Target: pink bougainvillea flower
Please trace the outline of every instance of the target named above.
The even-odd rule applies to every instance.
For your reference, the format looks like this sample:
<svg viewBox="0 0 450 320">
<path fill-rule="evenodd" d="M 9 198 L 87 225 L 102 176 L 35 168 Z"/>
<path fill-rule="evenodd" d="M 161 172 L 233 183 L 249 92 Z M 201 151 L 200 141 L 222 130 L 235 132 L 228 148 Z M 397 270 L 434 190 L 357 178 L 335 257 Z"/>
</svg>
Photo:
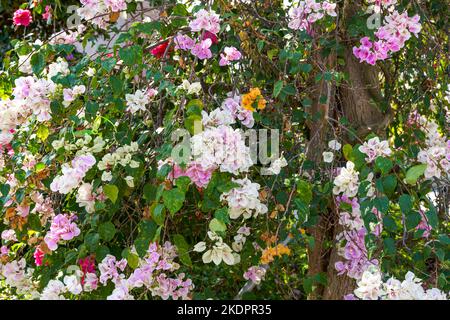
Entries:
<svg viewBox="0 0 450 320">
<path fill-rule="evenodd" d="M 45 11 L 42 15 L 43 19 L 48 21 L 51 20 L 52 16 L 52 9 L 50 5 L 46 5 L 45 10 Z"/>
<path fill-rule="evenodd" d="M 229 65 L 232 61 L 236 61 L 241 59 L 241 53 L 234 47 L 225 47 L 224 52 L 225 53 L 221 53 L 221 58 L 219 62 L 219 65 L 222 66 Z"/>
<path fill-rule="evenodd" d="M 208 48 L 210 48 L 212 44 L 212 40 L 210 39 L 206 39 L 197 44 L 192 48 L 191 53 L 196 56 L 201 60 L 208 59 L 212 57 L 212 53 L 210 49 Z"/>
<path fill-rule="evenodd" d="M 34 256 L 36 266 L 42 266 L 43 262 L 43 259 L 45 255 L 43 251 L 38 247 L 37 247 L 33 255 L 33 258 Z"/>
<path fill-rule="evenodd" d="M 186 35 L 178 35 L 174 38 L 175 48 L 176 50 L 180 49 L 181 50 L 191 50 L 195 44 L 195 42 L 193 39 Z"/>
<path fill-rule="evenodd" d="M 30 10 L 27 10 L 19 9 L 14 12 L 13 21 L 14 25 L 19 26 L 23 26 L 27 27 L 32 21 L 32 16 Z"/>
</svg>

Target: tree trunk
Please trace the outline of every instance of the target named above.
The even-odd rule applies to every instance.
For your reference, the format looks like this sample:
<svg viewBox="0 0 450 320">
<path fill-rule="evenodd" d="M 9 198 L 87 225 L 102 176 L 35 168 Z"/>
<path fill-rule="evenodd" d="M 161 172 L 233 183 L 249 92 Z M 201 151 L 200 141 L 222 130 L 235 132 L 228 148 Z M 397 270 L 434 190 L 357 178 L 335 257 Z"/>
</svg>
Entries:
<svg viewBox="0 0 450 320">
<path fill-rule="evenodd" d="M 312 114 L 320 112 L 321 118 L 316 122 L 309 124 L 311 147 L 307 153 L 308 159 L 318 163 L 322 161 L 322 153 L 325 149 L 330 123 L 326 121 L 327 116 L 339 112 L 347 118 L 352 128 L 356 130 L 359 138 L 364 139 L 368 132 L 373 132 L 382 135 L 390 120 L 390 112 L 383 113 L 379 106 L 382 99 L 379 71 L 377 67 L 360 62 L 353 56 L 351 44 L 347 39 L 343 39 L 348 46 L 344 53 L 345 65 L 341 68 L 349 77 L 348 82 L 336 88 L 330 88 L 326 81 L 322 80 L 315 89 L 316 93 L 311 110 Z M 321 272 L 327 275 L 327 287 L 319 287 L 308 297 L 312 299 L 342 299 L 344 295 L 352 293 L 355 287 L 355 280 L 344 275 L 338 276 L 334 266 L 336 262 L 342 259 L 337 252 L 335 236 L 343 230 L 338 223 L 338 211 L 333 208 L 322 214 L 317 225 L 308 230 L 315 240 L 315 246 L 308 249 L 309 264 L 308 275 L 312 276 Z M 345 0 L 342 10 L 343 13 L 340 26 L 340 34 L 345 35 L 347 23 L 356 12 L 360 9 L 361 1 Z M 327 106 L 320 104 L 319 97 L 324 92 L 328 92 Z M 331 249 L 324 248 L 324 243 L 328 240 L 334 244 Z"/>
</svg>

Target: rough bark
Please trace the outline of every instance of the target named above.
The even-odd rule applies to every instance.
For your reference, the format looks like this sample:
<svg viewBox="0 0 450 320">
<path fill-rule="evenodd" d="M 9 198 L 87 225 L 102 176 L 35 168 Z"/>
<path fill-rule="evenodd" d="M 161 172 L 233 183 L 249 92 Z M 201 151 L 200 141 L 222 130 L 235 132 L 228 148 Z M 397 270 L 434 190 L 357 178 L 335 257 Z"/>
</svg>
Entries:
<svg viewBox="0 0 450 320">
<path fill-rule="evenodd" d="M 350 44 L 344 50 L 345 65 L 342 70 L 349 75 L 349 81 L 337 88 L 332 88 L 332 92 L 338 99 L 330 98 L 327 106 L 322 105 L 315 98 L 311 112 L 321 112 L 322 116 L 317 122 L 309 125 L 311 142 L 312 147 L 308 150 L 307 158 L 317 163 L 321 161 L 330 124 L 325 121 L 330 111 L 339 110 L 349 121 L 351 126 L 362 140 L 368 132 L 382 133 L 387 126 L 391 117 L 390 111 L 383 113 L 378 105 L 382 99 L 379 71 L 377 67 L 361 63 L 353 56 L 351 44 L 345 36 L 346 25 L 351 18 L 360 8 L 361 1 L 355 1 L 345 0 L 342 10 L 343 14 L 340 26 L 340 34 L 344 36 L 343 43 Z M 313 299 L 342 299 L 345 294 L 352 293 L 355 287 L 355 280 L 344 275 L 338 276 L 334 264 L 342 258 L 338 255 L 336 245 L 329 251 L 323 245 L 326 240 L 334 242 L 336 235 L 342 231 L 338 223 L 338 211 L 332 209 L 328 212 L 323 213 L 317 225 L 309 230 L 315 241 L 315 246 L 309 249 L 309 269 L 307 273 L 311 276 L 324 271 L 327 275 L 327 287 L 318 287 L 308 298 Z M 326 90 L 330 90 L 325 82 L 321 82 L 316 89 L 317 98 Z"/>
</svg>

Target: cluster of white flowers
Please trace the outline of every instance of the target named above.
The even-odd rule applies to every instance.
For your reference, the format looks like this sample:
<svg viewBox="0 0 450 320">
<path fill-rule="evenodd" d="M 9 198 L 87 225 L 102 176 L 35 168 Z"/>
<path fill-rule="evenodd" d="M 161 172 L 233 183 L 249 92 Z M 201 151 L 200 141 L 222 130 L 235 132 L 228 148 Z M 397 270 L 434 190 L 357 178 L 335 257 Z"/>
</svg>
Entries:
<svg viewBox="0 0 450 320">
<path fill-rule="evenodd" d="M 245 225 L 238 229 L 237 234 L 238 235 L 234 236 L 234 242 L 232 243 L 232 247 L 234 251 L 238 252 L 242 251 L 242 249 L 246 241 L 246 237 L 250 235 L 250 228 Z"/>
<path fill-rule="evenodd" d="M 200 82 L 196 82 L 190 83 L 186 78 L 178 88 L 187 92 L 187 94 L 194 94 L 196 95 L 200 93 L 202 89 L 201 83 Z"/>
<path fill-rule="evenodd" d="M 380 141 L 379 137 L 375 137 L 370 139 L 361 146 L 359 147 L 359 151 L 367 155 L 366 160 L 369 164 L 370 163 L 380 156 L 390 156 L 392 152 L 390 148 L 389 149 L 389 145 L 388 141 Z"/>
<path fill-rule="evenodd" d="M 437 124 L 433 121 L 429 120 L 422 116 L 419 120 L 420 123 L 424 128 L 426 136 L 426 149 L 421 149 L 418 155 L 418 161 L 428 166 L 424 172 L 425 178 L 429 179 L 433 177 L 439 178 L 447 176 L 450 177 L 450 140 L 448 140 L 439 132 Z"/>
<path fill-rule="evenodd" d="M 333 162 L 334 157 L 334 153 L 330 151 L 326 151 L 322 153 L 323 157 L 323 161 L 327 163 L 329 163 Z M 341 144 L 336 140 L 332 140 L 328 142 L 328 148 L 334 151 L 339 151 L 341 148 Z"/>
<path fill-rule="evenodd" d="M 125 99 L 126 97 L 127 107 L 127 111 L 128 111 L 134 114 L 136 112 L 140 110 L 144 111 L 145 110 L 145 106 L 149 103 L 150 99 L 149 95 L 145 91 L 139 90 L 138 90 L 133 94 L 126 94 Z"/>
<path fill-rule="evenodd" d="M 98 279 L 96 274 L 87 272 L 84 275 L 78 266 L 71 265 L 73 266 L 69 266 L 67 270 L 72 270 L 72 274 L 64 276 L 62 280 L 57 279 L 53 279 L 49 281 L 47 285 L 43 290 L 40 296 L 40 300 L 66 300 L 64 294 L 69 293 L 74 295 L 78 295 L 84 292 L 90 292 L 98 288 Z M 59 279 L 62 275 L 61 273 L 58 276 Z"/>
<path fill-rule="evenodd" d="M 447 294 L 436 288 L 433 288 L 425 290 L 422 284 L 422 280 L 416 277 L 414 273 L 410 271 L 405 275 L 405 280 L 401 281 L 393 277 L 389 278 L 386 282 L 383 282 L 381 273 L 377 267 L 369 267 L 363 274 L 361 280 L 357 282 L 358 287 L 354 292 L 355 296 L 360 299 L 367 300 L 438 300 L 447 300 Z"/>
<path fill-rule="evenodd" d="M 60 74 L 64 76 L 68 75 L 70 73 L 69 66 L 67 62 L 64 58 L 59 57 L 56 61 L 57 62 L 51 63 L 48 67 L 47 73 L 47 77 L 49 80 L 53 77 Z"/>
<path fill-rule="evenodd" d="M 123 167 L 129 166 L 132 168 L 138 168 L 140 163 L 132 159 L 133 154 L 137 152 L 139 148 L 137 142 L 133 142 L 129 145 L 125 145 L 118 148 L 113 153 L 109 153 L 103 156 L 102 160 L 98 164 L 98 170 L 104 171 L 102 175 L 102 181 L 111 181 L 112 177 L 111 170 L 113 170 L 115 166 L 120 165 Z M 131 184 L 133 181 L 132 177 L 126 177 L 127 184 L 132 188 Z"/>
<path fill-rule="evenodd" d="M 76 201 L 80 207 L 84 207 L 87 213 L 93 213 L 95 210 L 95 201 L 104 199 L 104 195 L 102 191 L 102 187 L 98 188 L 96 192 L 96 194 L 94 194 L 93 185 L 92 183 L 83 183 L 79 188 L 76 197 Z"/>
<path fill-rule="evenodd" d="M 355 166 L 353 162 L 348 161 L 345 167 L 341 168 L 338 176 L 334 180 L 334 184 L 333 193 L 336 195 L 341 194 L 345 195 L 349 197 L 353 197 L 357 195 L 358 190 L 359 186 L 359 173 L 355 170 Z"/>
<path fill-rule="evenodd" d="M 26 268 L 26 262 L 24 258 L 23 258 L 18 261 L 14 260 L 5 264 L 4 265 L 0 264 L 0 280 L 4 279 L 4 281 L 7 286 L 16 288 L 18 294 L 23 295 L 29 296 L 31 298 L 36 298 L 39 294 L 36 289 L 38 285 L 32 280 L 33 268 Z"/>
<path fill-rule="evenodd" d="M 190 140 L 192 155 L 195 161 L 202 164 L 203 168 L 208 169 L 214 169 L 219 168 L 221 172 L 228 172 L 233 174 L 237 174 L 242 172 L 246 172 L 253 164 L 250 154 L 250 149 L 245 145 L 245 141 L 241 130 L 232 128 L 224 125 L 216 127 L 208 127 L 202 132 L 193 136 Z"/>
<path fill-rule="evenodd" d="M 222 238 L 212 231 L 208 231 L 208 236 L 214 244 L 211 249 L 208 250 L 203 254 L 202 259 L 205 264 L 213 262 L 218 266 L 222 261 L 229 265 L 233 265 L 240 262 L 240 256 L 236 253 L 225 243 L 224 243 Z M 193 250 L 197 252 L 202 252 L 206 250 L 206 242 L 200 242 L 195 245 Z"/>
<path fill-rule="evenodd" d="M 67 151 L 73 151 L 77 149 L 76 156 L 79 156 L 92 153 L 93 154 L 102 152 L 106 144 L 105 140 L 101 136 L 97 136 L 94 140 L 92 137 L 93 136 L 85 134 L 83 138 L 80 138 L 75 141 L 75 143 L 67 143 L 64 138 L 59 139 L 52 142 L 52 146 L 56 151 L 63 147 Z M 92 143 L 92 146 L 88 146 Z"/>
<path fill-rule="evenodd" d="M 282 168 L 288 165 L 287 161 L 286 160 L 283 155 L 282 156 L 275 160 L 271 162 L 270 167 L 264 169 L 267 170 L 264 172 L 268 172 L 271 174 L 278 175 L 281 171 Z"/>
<path fill-rule="evenodd" d="M 238 219 L 242 215 L 244 219 L 248 219 L 253 216 L 255 217 L 260 214 L 264 214 L 267 213 L 268 209 L 266 205 L 262 204 L 259 198 L 259 193 L 260 185 L 257 183 L 253 183 L 247 178 L 242 179 L 232 179 L 233 182 L 239 184 L 240 186 L 232 189 L 228 192 L 224 193 L 220 196 L 220 201 L 227 201 L 229 208 L 229 214 L 231 219 Z"/>
</svg>

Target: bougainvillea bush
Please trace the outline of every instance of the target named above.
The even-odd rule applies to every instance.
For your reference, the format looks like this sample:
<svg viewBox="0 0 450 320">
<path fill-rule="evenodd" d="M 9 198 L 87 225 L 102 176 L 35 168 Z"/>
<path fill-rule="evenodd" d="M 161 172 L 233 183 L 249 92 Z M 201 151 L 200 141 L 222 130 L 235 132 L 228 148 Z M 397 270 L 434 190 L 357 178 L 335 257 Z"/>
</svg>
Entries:
<svg viewBox="0 0 450 320">
<path fill-rule="evenodd" d="M 69 2 L 38 0 L 24 2 L 2 1 L 2 29 L 9 34 L 2 57 L 0 76 L 0 298 L 5 299 L 120 299 L 447 299 L 449 290 L 450 114 L 448 4 L 438 0 L 243 1 L 185 1 L 85 0 Z"/>
</svg>

